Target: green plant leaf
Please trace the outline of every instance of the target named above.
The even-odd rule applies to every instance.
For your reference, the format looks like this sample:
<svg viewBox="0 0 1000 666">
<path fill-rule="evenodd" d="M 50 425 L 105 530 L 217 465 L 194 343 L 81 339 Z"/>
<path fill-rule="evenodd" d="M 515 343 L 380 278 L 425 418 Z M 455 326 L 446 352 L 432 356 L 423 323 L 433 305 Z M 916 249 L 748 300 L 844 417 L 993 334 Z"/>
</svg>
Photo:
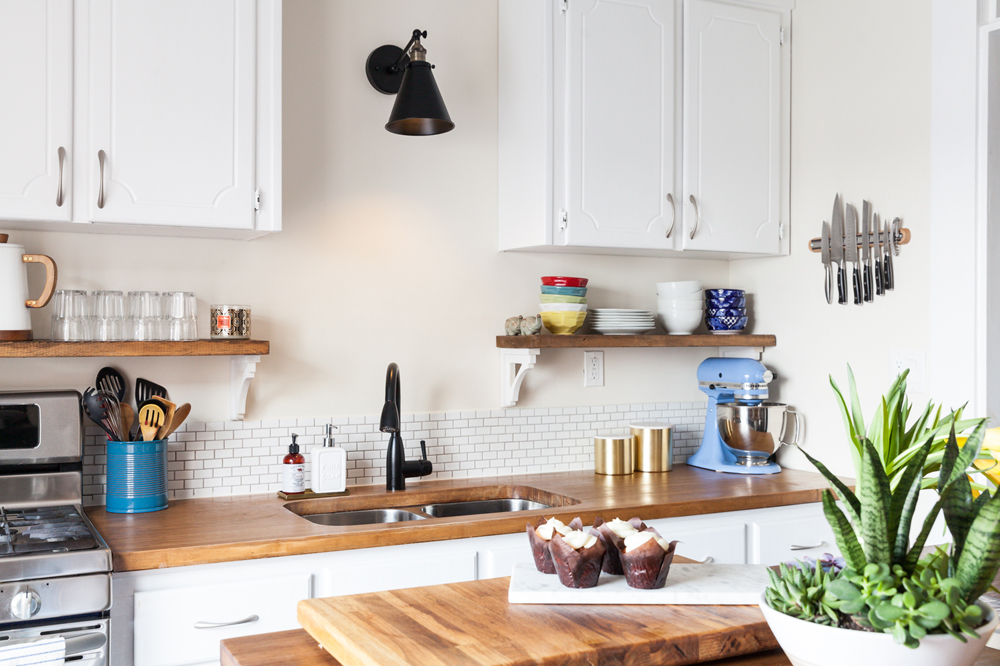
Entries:
<svg viewBox="0 0 1000 666">
<path fill-rule="evenodd" d="M 843 578 L 839 578 L 830 582 L 826 589 L 840 600 L 847 601 L 858 599 L 861 597 L 861 590 L 851 582 Z"/>
<path fill-rule="evenodd" d="M 825 490 L 822 497 L 824 513 L 833 532 L 838 545 L 848 566 L 856 571 L 861 571 L 865 566 L 867 562 L 864 551 L 851 524 L 835 501 L 832 494 L 829 490 Z"/>
<path fill-rule="evenodd" d="M 902 564 L 904 570 L 911 572 L 915 570 L 925 543 L 943 505 L 944 499 L 940 497 L 935 504 L 925 517 L 921 531 L 908 552 L 905 560 Z M 925 569 L 921 575 L 933 573 L 928 569 Z"/>
<path fill-rule="evenodd" d="M 856 472 L 856 476 L 860 474 L 860 454 L 859 435 L 856 431 L 848 408 L 844 398 L 837 384 L 831 375 L 829 380 L 836 396 L 843 420 L 852 445 L 850 449 L 854 466 Z"/>
<path fill-rule="evenodd" d="M 855 493 L 835 475 L 828 470 L 823 464 L 811 456 L 799 447 L 799 449 L 810 463 L 814 465 L 817 469 L 837 491 L 838 496 L 845 502 L 848 507 L 849 513 L 852 520 L 855 524 L 860 525 L 860 515 L 861 505 Z"/>
<path fill-rule="evenodd" d="M 859 481 L 860 491 L 858 496 L 861 504 L 861 537 L 867 561 L 877 563 L 892 563 L 892 545 L 889 540 L 888 526 L 890 494 L 888 480 L 877 452 L 871 442 L 863 439 L 862 462 L 862 475 Z"/>
<path fill-rule="evenodd" d="M 928 440 L 916 456 L 912 457 L 903 470 L 898 486 L 891 496 L 889 521 L 888 526 L 889 534 L 895 534 L 892 558 L 893 563 L 900 564 L 906 569 L 905 564 L 910 528 L 920 489 L 920 479 L 923 473 L 923 466 L 932 446 L 933 442 Z M 913 570 L 907 570 L 907 574 L 911 574 Z"/>
<path fill-rule="evenodd" d="M 945 619 L 950 615 L 951 611 L 948 605 L 941 601 L 933 600 L 921 605 L 918 611 L 923 617 L 934 620 L 941 621 Z"/>
<path fill-rule="evenodd" d="M 1000 566 L 1000 493 L 982 505 L 969 530 L 964 549 L 955 566 L 955 576 L 958 580 L 961 588 L 961 597 L 968 602 L 974 601 L 988 589 Z"/>
<path fill-rule="evenodd" d="M 975 517 L 971 487 L 967 475 L 961 474 L 947 487 L 941 497 L 944 501 L 942 508 L 946 522 L 953 538 L 955 558 L 960 558 L 969 530 Z"/>
<path fill-rule="evenodd" d="M 849 388 L 851 400 L 851 413 L 855 432 L 860 444 L 860 439 L 864 438 L 866 433 L 859 397 L 857 391 L 855 378 L 851 367 L 848 363 L 847 369 L 848 373 Z"/>
</svg>

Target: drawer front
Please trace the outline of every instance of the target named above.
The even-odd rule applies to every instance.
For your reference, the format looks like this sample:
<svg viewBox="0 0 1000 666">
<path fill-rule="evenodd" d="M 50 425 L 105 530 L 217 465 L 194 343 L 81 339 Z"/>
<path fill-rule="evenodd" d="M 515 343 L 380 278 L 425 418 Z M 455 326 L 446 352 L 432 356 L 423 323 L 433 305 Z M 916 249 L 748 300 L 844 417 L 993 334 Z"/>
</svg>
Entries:
<svg viewBox="0 0 1000 666">
<path fill-rule="evenodd" d="M 823 514 L 822 506 L 818 504 L 795 506 L 795 510 L 757 519 L 751 525 L 751 562 L 770 566 L 806 557 L 817 558 L 825 553 L 840 554 L 832 532 Z"/>
<path fill-rule="evenodd" d="M 510 576 L 515 564 L 521 563 L 534 567 L 534 561 L 527 535 L 518 535 L 517 544 L 512 544 L 508 546 L 497 546 L 483 551 L 479 566 L 478 579 L 484 579 Z"/>
<path fill-rule="evenodd" d="M 728 522 L 715 524 L 709 519 L 705 520 L 706 525 L 696 526 L 696 521 L 671 519 L 645 521 L 647 525 L 654 527 L 667 541 L 679 540 L 675 554 L 701 562 L 727 564 L 741 564 L 746 562 L 746 527 L 744 523 Z"/>
<path fill-rule="evenodd" d="M 476 580 L 477 554 L 475 550 L 464 550 L 456 552 L 448 552 L 443 547 L 437 552 L 431 551 L 419 556 L 398 555 L 393 557 L 357 557 L 363 551 L 342 554 L 332 558 L 329 565 L 324 568 L 317 590 L 317 597 L 338 596 Z"/>
<path fill-rule="evenodd" d="M 195 664 L 218 664 L 220 657 L 219 641 L 230 638 L 298 628 L 296 614 L 298 601 L 311 597 L 312 575 L 307 573 L 293 575 L 245 580 L 215 585 L 205 585 L 134 593 L 134 666 L 187 666 Z M 207 623 L 219 624 L 234 623 L 227 626 L 209 627 Z M 254 615 L 259 619 L 241 622 Z"/>
</svg>

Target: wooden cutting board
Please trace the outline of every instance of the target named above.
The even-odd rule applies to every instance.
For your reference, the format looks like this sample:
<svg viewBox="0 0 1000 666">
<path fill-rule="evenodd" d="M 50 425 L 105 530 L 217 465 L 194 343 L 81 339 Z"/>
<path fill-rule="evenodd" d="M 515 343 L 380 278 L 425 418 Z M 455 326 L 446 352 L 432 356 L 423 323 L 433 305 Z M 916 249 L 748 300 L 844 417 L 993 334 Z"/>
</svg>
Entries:
<svg viewBox="0 0 1000 666">
<path fill-rule="evenodd" d="M 510 578 L 486 580 L 332 598 L 301 601 L 298 606 L 298 622 L 343 665 L 385 666 L 419 664 L 426 666 L 510 666 L 528 664 L 591 665 L 597 663 L 622 663 L 684 665 L 772 649 L 778 646 L 757 606 L 661 606 L 511 605 L 506 601 Z"/>
</svg>

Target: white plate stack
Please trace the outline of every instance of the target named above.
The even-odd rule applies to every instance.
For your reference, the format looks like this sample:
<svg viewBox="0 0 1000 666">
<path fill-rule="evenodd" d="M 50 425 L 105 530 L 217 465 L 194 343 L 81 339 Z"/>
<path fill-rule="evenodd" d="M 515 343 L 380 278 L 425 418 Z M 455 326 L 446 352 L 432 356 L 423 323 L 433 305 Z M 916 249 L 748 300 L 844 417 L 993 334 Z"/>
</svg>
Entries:
<svg viewBox="0 0 1000 666">
<path fill-rule="evenodd" d="M 634 335 L 641 334 L 654 329 L 655 325 L 654 315 L 651 311 L 634 309 L 595 309 L 590 309 L 588 321 L 595 332 L 606 335 Z"/>
</svg>

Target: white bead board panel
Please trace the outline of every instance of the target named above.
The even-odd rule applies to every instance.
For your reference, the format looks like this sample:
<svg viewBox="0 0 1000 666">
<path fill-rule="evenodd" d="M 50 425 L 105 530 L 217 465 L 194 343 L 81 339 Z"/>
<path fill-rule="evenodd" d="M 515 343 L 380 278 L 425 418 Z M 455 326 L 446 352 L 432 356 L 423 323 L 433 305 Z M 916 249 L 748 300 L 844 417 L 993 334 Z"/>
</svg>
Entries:
<svg viewBox="0 0 1000 666">
<path fill-rule="evenodd" d="M 699 447 L 704 427 L 705 403 L 661 403 L 602 406 L 442 412 L 403 415 L 403 433 L 407 460 L 419 458 L 419 440 L 425 440 L 434 471 L 427 479 L 464 478 L 594 469 L 593 438 L 598 432 L 627 428 L 631 422 L 663 421 L 673 426 L 674 464 L 683 462 Z M 306 479 L 310 479 L 310 449 L 322 443 L 326 423 L 334 423 L 336 444 L 347 451 L 348 485 L 384 484 L 387 435 L 378 431 L 379 415 L 201 423 L 186 423 L 172 435 L 168 447 L 168 494 L 171 499 L 273 493 L 281 489 L 281 461 L 295 432 L 306 459 Z M 105 504 L 106 471 L 105 436 L 95 424 L 86 428 L 83 469 L 83 499 L 86 506 Z"/>
</svg>

